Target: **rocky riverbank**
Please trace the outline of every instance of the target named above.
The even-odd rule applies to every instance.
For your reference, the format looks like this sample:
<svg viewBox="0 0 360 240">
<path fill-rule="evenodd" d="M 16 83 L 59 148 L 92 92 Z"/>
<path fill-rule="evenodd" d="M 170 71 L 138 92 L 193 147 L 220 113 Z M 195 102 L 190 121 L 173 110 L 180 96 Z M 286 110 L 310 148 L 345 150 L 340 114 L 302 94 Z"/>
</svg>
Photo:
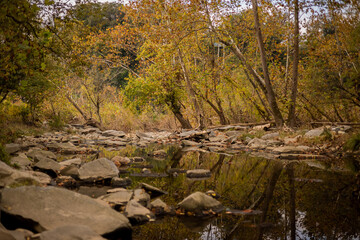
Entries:
<svg viewBox="0 0 360 240">
<path fill-rule="evenodd" d="M 146 147 L 150 144 L 177 144 L 183 146 L 182 151 L 216 152 L 220 154 L 231 155 L 245 151 L 271 159 L 297 160 L 306 159 L 323 159 L 329 157 L 326 150 L 337 151 L 336 147 L 328 145 L 312 146 L 305 140 L 316 139 L 330 134 L 333 138 L 352 130 L 347 126 L 319 128 L 297 134 L 293 133 L 291 137 L 272 129 L 267 125 L 252 126 L 236 125 L 219 127 L 203 131 L 194 130 L 178 132 L 141 132 L 127 134 L 121 131 L 111 130 L 103 131 L 94 127 L 79 125 L 69 125 L 64 131 L 46 133 L 40 136 L 28 136 L 20 138 L 14 143 L 5 145 L 6 150 L 11 156 L 11 167 L 0 161 L 1 213 L 0 239 L 9 239 L 62 239 L 64 231 L 69 234 L 69 238 L 88 239 L 131 239 L 131 225 L 152 221 L 160 214 L 188 214 L 199 216 L 215 214 L 224 209 L 221 203 L 215 199 L 216 193 L 210 191 L 206 194 L 199 192 L 191 194 L 176 206 L 168 206 L 158 197 L 167 193 L 156 187 L 143 183 L 134 187 L 130 178 L 121 178 L 120 175 L 126 171 L 128 166 L 140 168 L 140 172 L 135 172 L 129 176 L 158 177 L 175 176 L 180 173 L 186 173 L 187 178 L 198 179 L 211 177 L 211 172 L 207 169 L 195 169 L 191 170 L 171 169 L 166 173 L 153 173 L 142 157 L 115 156 L 110 159 L 104 157 L 103 151 L 117 151 L 127 146 Z M 57 186 L 71 188 L 96 184 L 110 186 L 106 193 L 92 198 Z M 161 158 L 168 154 L 163 149 L 149 153 L 154 157 Z M 227 211 L 231 214 L 249 214 L 255 212 Z"/>
</svg>

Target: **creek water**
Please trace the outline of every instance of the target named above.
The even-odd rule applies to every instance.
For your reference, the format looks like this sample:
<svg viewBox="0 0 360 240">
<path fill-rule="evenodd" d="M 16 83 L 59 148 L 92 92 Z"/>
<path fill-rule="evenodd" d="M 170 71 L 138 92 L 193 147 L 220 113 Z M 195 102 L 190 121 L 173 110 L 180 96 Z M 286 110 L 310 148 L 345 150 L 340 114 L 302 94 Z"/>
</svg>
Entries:
<svg viewBox="0 0 360 240">
<path fill-rule="evenodd" d="M 359 196 L 360 186 L 359 163 L 353 159 L 343 160 L 336 165 L 314 160 L 298 161 L 289 161 L 269 160 L 257 157 L 252 157 L 249 153 L 225 154 L 198 152 L 184 152 L 179 146 L 150 146 L 144 149 L 127 148 L 121 151 L 109 153 L 130 156 L 140 156 L 145 158 L 146 162 L 131 165 L 120 177 L 131 177 L 133 187 L 137 186 L 141 181 L 159 188 L 169 193 L 159 197 L 170 206 L 174 206 L 191 193 L 198 191 L 214 190 L 219 196 L 218 200 L 228 209 L 215 217 L 201 218 L 186 216 L 168 216 L 158 217 L 156 221 L 133 227 L 133 239 L 254 239 L 360 239 L 360 200 Z M 193 180 L 186 177 L 186 173 L 173 173 L 170 169 L 188 170 L 193 169 L 211 169 L 211 178 Z M 151 177 L 141 176 L 142 165 L 150 167 L 151 173 L 158 173 Z M 165 150 L 166 155 L 159 157 L 154 156 L 150 153 L 160 149 Z M 237 212 L 233 209 L 244 210 L 241 214 L 227 214 Z M 245 210 L 250 208 L 257 211 Z"/>
</svg>

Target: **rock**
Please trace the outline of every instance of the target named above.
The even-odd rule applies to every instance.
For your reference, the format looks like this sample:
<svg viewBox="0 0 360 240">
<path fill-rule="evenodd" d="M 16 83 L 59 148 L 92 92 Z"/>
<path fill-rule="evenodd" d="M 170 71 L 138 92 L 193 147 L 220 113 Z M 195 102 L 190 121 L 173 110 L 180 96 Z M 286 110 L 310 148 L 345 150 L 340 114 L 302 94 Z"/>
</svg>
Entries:
<svg viewBox="0 0 360 240">
<path fill-rule="evenodd" d="M 265 140 L 272 139 L 276 138 L 280 136 L 279 132 L 276 132 L 272 133 L 266 134 L 261 137 L 261 139 Z"/>
<path fill-rule="evenodd" d="M 11 144 L 6 144 L 5 146 L 5 150 L 9 155 L 10 153 L 10 155 L 15 153 L 21 150 L 20 145 L 15 143 L 9 143 Z"/>
<path fill-rule="evenodd" d="M 2 215 L 4 222 L 11 222 L 11 218 L 17 217 L 16 223 L 20 225 L 23 224 L 22 220 L 25 220 L 29 228 L 37 232 L 54 229 L 66 225 L 86 225 L 100 235 L 106 235 L 117 232 L 124 231 L 128 231 L 131 227 L 128 220 L 122 214 L 102 205 L 90 197 L 61 188 L 28 186 L 29 187 L 5 188 L 2 192 L 1 210 L 7 214 Z"/>
<path fill-rule="evenodd" d="M 223 208 L 221 203 L 215 199 L 201 192 L 195 192 L 187 197 L 182 201 L 178 204 L 179 207 L 187 211 L 192 212 L 198 213 L 204 210 L 212 210 L 216 212 L 222 210 L 222 207 Z"/>
<path fill-rule="evenodd" d="M 125 178 L 113 177 L 111 181 L 111 186 L 116 188 L 120 187 L 124 187 L 129 186 L 132 184 L 132 180 L 131 179 L 127 177 Z"/>
<path fill-rule="evenodd" d="M 283 154 L 284 153 L 301 153 L 308 152 L 310 149 L 310 147 L 306 146 L 282 146 L 280 147 L 274 148 L 273 151 L 275 153 Z"/>
<path fill-rule="evenodd" d="M 11 186 L 17 186 L 34 184 L 39 185 L 45 184 L 49 184 L 51 180 L 51 178 L 47 175 L 43 173 L 30 171 L 20 171 L 12 168 L 4 163 L 5 162 L 0 161 L 0 187 Z"/>
<path fill-rule="evenodd" d="M 86 163 L 80 167 L 79 172 L 79 177 L 81 180 L 92 181 L 90 180 L 103 179 L 117 177 L 119 172 L 119 171 L 115 164 L 111 161 L 105 158 L 101 158 L 88 163 Z"/>
<path fill-rule="evenodd" d="M 76 179 L 80 178 L 79 177 L 79 170 L 77 166 L 73 165 L 69 165 L 65 167 L 60 170 L 60 174 L 63 176 L 70 176 Z"/>
<path fill-rule="evenodd" d="M 166 213 L 170 213 L 171 211 L 170 207 L 164 202 L 160 199 L 156 199 L 150 203 L 150 208 L 152 212 L 156 215 L 161 215 Z"/>
<path fill-rule="evenodd" d="M 64 225 L 51 230 L 45 231 L 41 233 L 34 236 L 33 239 L 46 240 L 70 240 L 74 239 L 79 240 L 105 240 L 105 238 L 101 237 L 99 234 L 94 231 L 89 227 L 84 225 Z"/>
<path fill-rule="evenodd" d="M 322 136 L 320 135 L 324 134 L 325 130 L 325 128 L 324 127 L 320 127 L 320 128 L 313 129 L 309 131 L 306 134 L 305 132 L 305 137 L 306 137 L 310 138 Z"/>
<path fill-rule="evenodd" d="M 146 160 L 142 157 L 134 157 L 130 159 L 132 160 L 132 161 L 136 163 L 143 162 Z"/>
<path fill-rule="evenodd" d="M 85 125 L 100 129 L 101 128 L 101 124 L 96 120 L 92 118 L 89 119 L 88 118 L 85 124 Z"/>
<path fill-rule="evenodd" d="M 168 193 L 164 191 L 162 191 L 162 190 L 158 188 L 145 183 L 140 183 L 140 186 L 139 187 L 145 190 L 151 197 L 152 198 L 157 197 L 163 195 Z"/>
<path fill-rule="evenodd" d="M 118 206 L 123 206 L 127 204 L 130 201 L 134 194 L 132 190 L 128 190 L 123 188 L 119 188 L 116 192 L 107 194 L 98 198 L 99 199 L 107 202 L 111 205 Z"/>
<path fill-rule="evenodd" d="M 149 207 L 148 206 L 150 202 L 150 195 L 146 193 L 144 189 L 136 189 L 135 188 L 134 193 L 132 200 L 134 200 L 136 201 L 145 207 Z"/>
<path fill-rule="evenodd" d="M 255 130 L 265 130 L 266 131 L 270 128 L 271 124 L 269 123 L 267 124 L 255 126 L 251 129 Z"/>
<path fill-rule="evenodd" d="M 182 145 L 185 146 L 198 146 L 202 144 L 194 141 L 188 140 L 182 140 Z"/>
<path fill-rule="evenodd" d="M 5 230 L 7 229 L 0 229 L 0 239 L 3 240 L 17 240 L 10 232 L 10 231 Z"/>
<path fill-rule="evenodd" d="M 148 168 L 144 168 L 140 171 L 145 174 L 150 174 L 151 172 L 152 171 Z"/>
<path fill-rule="evenodd" d="M 56 178 L 55 181 L 58 186 L 67 187 L 65 188 L 76 187 L 77 185 L 76 181 L 73 177 L 69 176 L 60 176 Z"/>
<path fill-rule="evenodd" d="M 119 147 L 126 146 L 127 144 L 126 142 L 118 141 L 110 140 L 106 140 L 101 143 L 103 145 L 115 147 Z"/>
<path fill-rule="evenodd" d="M 284 140 L 284 144 L 287 145 L 295 143 L 297 143 L 301 137 L 301 135 L 299 135 L 293 138 L 285 137 Z"/>
<path fill-rule="evenodd" d="M 253 139 L 248 142 L 247 147 L 254 149 L 264 149 L 268 146 L 267 141 L 262 139 L 256 138 Z"/>
<path fill-rule="evenodd" d="M 52 152 L 39 149 L 33 149 L 26 153 L 27 156 L 31 158 L 36 162 L 40 161 L 42 159 L 51 159 L 55 160 L 57 159 L 56 155 Z"/>
<path fill-rule="evenodd" d="M 130 222 L 133 224 L 146 222 L 154 219 L 154 216 L 152 212 L 148 209 L 144 207 L 139 203 L 135 200 L 132 200 L 127 203 L 124 213 L 127 218 L 129 218 Z"/>
<path fill-rule="evenodd" d="M 114 156 L 111 160 L 117 167 L 129 165 L 131 162 L 131 161 L 128 157 Z"/>
<path fill-rule="evenodd" d="M 212 197 L 216 199 L 220 198 L 220 196 L 213 190 L 208 190 L 205 194 Z"/>
<path fill-rule="evenodd" d="M 51 159 L 42 159 L 36 163 L 33 167 L 35 169 L 39 169 L 39 170 L 48 174 L 52 177 L 56 177 L 61 168 L 61 165 L 57 162 Z"/>
<path fill-rule="evenodd" d="M 64 167 L 72 165 L 76 166 L 80 166 L 82 162 L 80 158 L 75 158 L 67 160 L 66 160 L 59 163 L 62 167 Z"/>
<path fill-rule="evenodd" d="M 125 136 L 126 134 L 122 131 L 111 130 L 107 130 L 103 132 L 102 131 L 102 135 L 108 137 L 117 137 L 121 138 Z"/>
<path fill-rule="evenodd" d="M 28 168 L 31 164 L 31 162 L 24 153 L 22 153 L 17 156 L 11 158 L 10 161 L 11 163 L 16 165 L 22 169 L 23 169 L 23 170 Z"/>
<path fill-rule="evenodd" d="M 84 128 L 86 129 L 82 129 L 78 132 L 80 132 L 80 134 L 82 134 L 86 135 L 92 133 L 100 133 L 100 130 L 97 128 Z"/>
<path fill-rule="evenodd" d="M 189 178 L 207 178 L 211 177 L 211 173 L 210 170 L 204 169 L 197 169 L 193 170 L 189 170 L 186 172 L 186 176 Z"/>
</svg>

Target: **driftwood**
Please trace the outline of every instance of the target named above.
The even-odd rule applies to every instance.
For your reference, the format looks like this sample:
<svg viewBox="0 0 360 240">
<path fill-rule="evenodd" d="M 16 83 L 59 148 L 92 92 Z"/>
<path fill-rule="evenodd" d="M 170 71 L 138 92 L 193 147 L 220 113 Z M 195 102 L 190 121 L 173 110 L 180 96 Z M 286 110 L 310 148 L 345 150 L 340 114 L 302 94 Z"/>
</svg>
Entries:
<svg viewBox="0 0 360 240">
<path fill-rule="evenodd" d="M 311 125 L 346 125 L 356 127 L 356 126 L 360 126 L 360 123 L 358 122 L 311 122 Z"/>
</svg>

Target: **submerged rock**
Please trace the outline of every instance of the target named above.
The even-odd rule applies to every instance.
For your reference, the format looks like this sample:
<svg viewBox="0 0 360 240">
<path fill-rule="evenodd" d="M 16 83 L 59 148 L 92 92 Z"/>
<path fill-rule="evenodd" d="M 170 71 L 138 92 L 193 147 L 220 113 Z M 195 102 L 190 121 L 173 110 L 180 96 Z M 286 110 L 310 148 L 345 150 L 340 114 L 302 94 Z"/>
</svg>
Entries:
<svg viewBox="0 0 360 240">
<path fill-rule="evenodd" d="M 115 164 L 111 161 L 106 158 L 101 158 L 85 164 L 79 169 L 79 178 L 82 180 L 88 181 L 100 179 L 105 179 L 114 177 L 118 176 L 119 171 Z"/>
<path fill-rule="evenodd" d="M 105 207 L 90 197 L 61 188 L 28 186 L 29 187 L 5 188 L 2 192 L 2 200 L 0 204 L 1 207 L 3 222 L 9 224 L 14 223 L 15 216 L 17 226 L 4 226 L 7 227 L 20 227 L 26 223 L 28 227 L 36 232 L 41 232 L 54 229 L 66 225 L 83 225 L 87 226 L 97 233 L 103 235 L 121 231 L 128 231 L 131 227 L 127 218 L 120 213 L 115 211 L 109 207 Z"/>
<path fill-rule="evenodd" d="M 178 204 L 179 207 L 187 211 L 198 213 L 201 211 L 206 210 L 211 210 L 216 211 L 214 212 L 220 211 L 224 208 L 223 207 L 221 203 L 215 199 L 201 192 L 195 192 L 187 197 L 182 201 Z"/>
</svg>

